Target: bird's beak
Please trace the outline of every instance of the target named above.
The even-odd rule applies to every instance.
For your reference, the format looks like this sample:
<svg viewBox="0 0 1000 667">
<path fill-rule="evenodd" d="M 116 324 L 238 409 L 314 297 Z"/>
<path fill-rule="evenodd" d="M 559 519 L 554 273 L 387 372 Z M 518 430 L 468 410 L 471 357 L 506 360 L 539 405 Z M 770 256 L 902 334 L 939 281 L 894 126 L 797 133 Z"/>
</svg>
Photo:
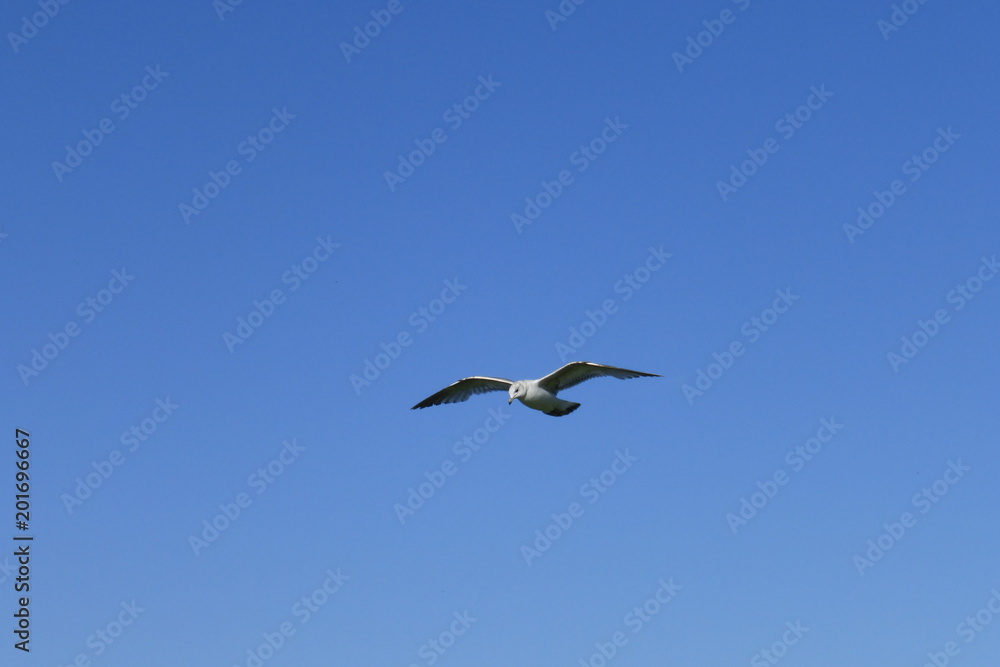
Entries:
<svg viewBox="0 0 1000 667">
<path fill-rule="evenodd" d="M 510 405 L 514 399 L 514 397 L 510 397 L 508 403 Z"/>
</svg>

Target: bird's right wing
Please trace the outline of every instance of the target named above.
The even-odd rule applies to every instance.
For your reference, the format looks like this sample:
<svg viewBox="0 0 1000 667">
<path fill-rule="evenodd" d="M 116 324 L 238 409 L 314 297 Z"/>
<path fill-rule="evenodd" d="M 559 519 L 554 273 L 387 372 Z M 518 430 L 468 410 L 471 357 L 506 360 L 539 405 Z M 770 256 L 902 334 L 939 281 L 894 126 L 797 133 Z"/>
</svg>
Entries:
<svg viewBox="0 0 1000 667">
<path fill-rule="evenodd" d="M 593 378 L 606 376 L 621 379 L 629 379 L 641 377 L 661 377 L 658 375 L 584 361 L 578 361 L 569 363 L 557 370 L 542 378 L 538 382 L 539 386 L 553 394 Z"/>
<path fill-rule="evenodd" d="M 442 404 L 466 401 L 473 395 L 495 391 L 507 391 L 513 383 L 509 379 L 473 376 L 458 381 L 420 402 L 411 409 L 419 409 Z"/>
</svg>

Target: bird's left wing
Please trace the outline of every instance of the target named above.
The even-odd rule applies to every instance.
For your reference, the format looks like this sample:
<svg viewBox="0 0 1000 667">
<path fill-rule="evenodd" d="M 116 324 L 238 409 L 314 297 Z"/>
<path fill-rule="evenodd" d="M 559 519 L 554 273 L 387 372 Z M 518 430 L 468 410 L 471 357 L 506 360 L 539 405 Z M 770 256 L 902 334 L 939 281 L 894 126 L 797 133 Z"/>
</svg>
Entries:
<svg viewBox="0 0 1000 667">
<path fill-rule="evenodd" d="M 578 361 L 569 363 L 539 380 L 539 386 L 554 394 L 561 390 L 566 389 L 593 378 L 605 376 L 614 377 L 620 379 L 630 379 L 640 377 L 662 377 L 658 375 L 584 361 Z"/>
<path fill-rule="evenodd" d="M 458 381 L 420 402 L 411 409 L 419 409 L 441 404 L 467 401 L 472 395 L 496 391 L 507 391 L 513 383 L 509 379 L 473 376 Z"/>
</svg>

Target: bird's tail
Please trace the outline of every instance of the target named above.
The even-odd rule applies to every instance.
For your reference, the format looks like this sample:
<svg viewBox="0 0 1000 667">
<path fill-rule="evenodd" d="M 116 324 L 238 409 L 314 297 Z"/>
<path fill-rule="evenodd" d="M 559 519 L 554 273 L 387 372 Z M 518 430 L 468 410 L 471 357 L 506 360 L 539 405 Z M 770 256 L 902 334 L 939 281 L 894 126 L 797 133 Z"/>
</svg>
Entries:
<svg viewBox="0 0 1000 667">
<path fill-rule="evenodd" d="M 564 416 L 571 413 L 580 407 L 580 403 L 567 402 L 564 406 L 545 412 L 545 414 L 552 416 Z"/>
</svg>

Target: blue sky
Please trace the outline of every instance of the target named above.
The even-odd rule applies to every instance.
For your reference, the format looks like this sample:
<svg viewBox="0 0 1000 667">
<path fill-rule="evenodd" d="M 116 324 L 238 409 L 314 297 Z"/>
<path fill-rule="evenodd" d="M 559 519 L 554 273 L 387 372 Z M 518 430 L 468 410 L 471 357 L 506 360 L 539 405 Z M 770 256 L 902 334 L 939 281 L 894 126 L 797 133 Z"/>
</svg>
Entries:
<svg viewBox="0 0 1000 667">
<path fill-rule="evenodd" d="M 0 557 L 5 664 L 58 665 L 790 665 L 992 665 L 1000 654 L 997 430 L 998 218 L 995 4 L 690 2 L 686 3 L 389 3 L 39 3 L 5 7 L 5 215 L 2 220 L 4 428 L 30 432 L 31 528 L 14 529 L 14 446 L 4 449 L 5 537 L 31 533 L 30 654 L 13 649 L 14 557 Z M 663 378 L 589 381 L 564 393 L 582 408 L 555 419 L 493 394 L 417 412 L 408 407 L 467 374 L 533 379 L 577 358 L 661 374 Z"/>
</svg>

